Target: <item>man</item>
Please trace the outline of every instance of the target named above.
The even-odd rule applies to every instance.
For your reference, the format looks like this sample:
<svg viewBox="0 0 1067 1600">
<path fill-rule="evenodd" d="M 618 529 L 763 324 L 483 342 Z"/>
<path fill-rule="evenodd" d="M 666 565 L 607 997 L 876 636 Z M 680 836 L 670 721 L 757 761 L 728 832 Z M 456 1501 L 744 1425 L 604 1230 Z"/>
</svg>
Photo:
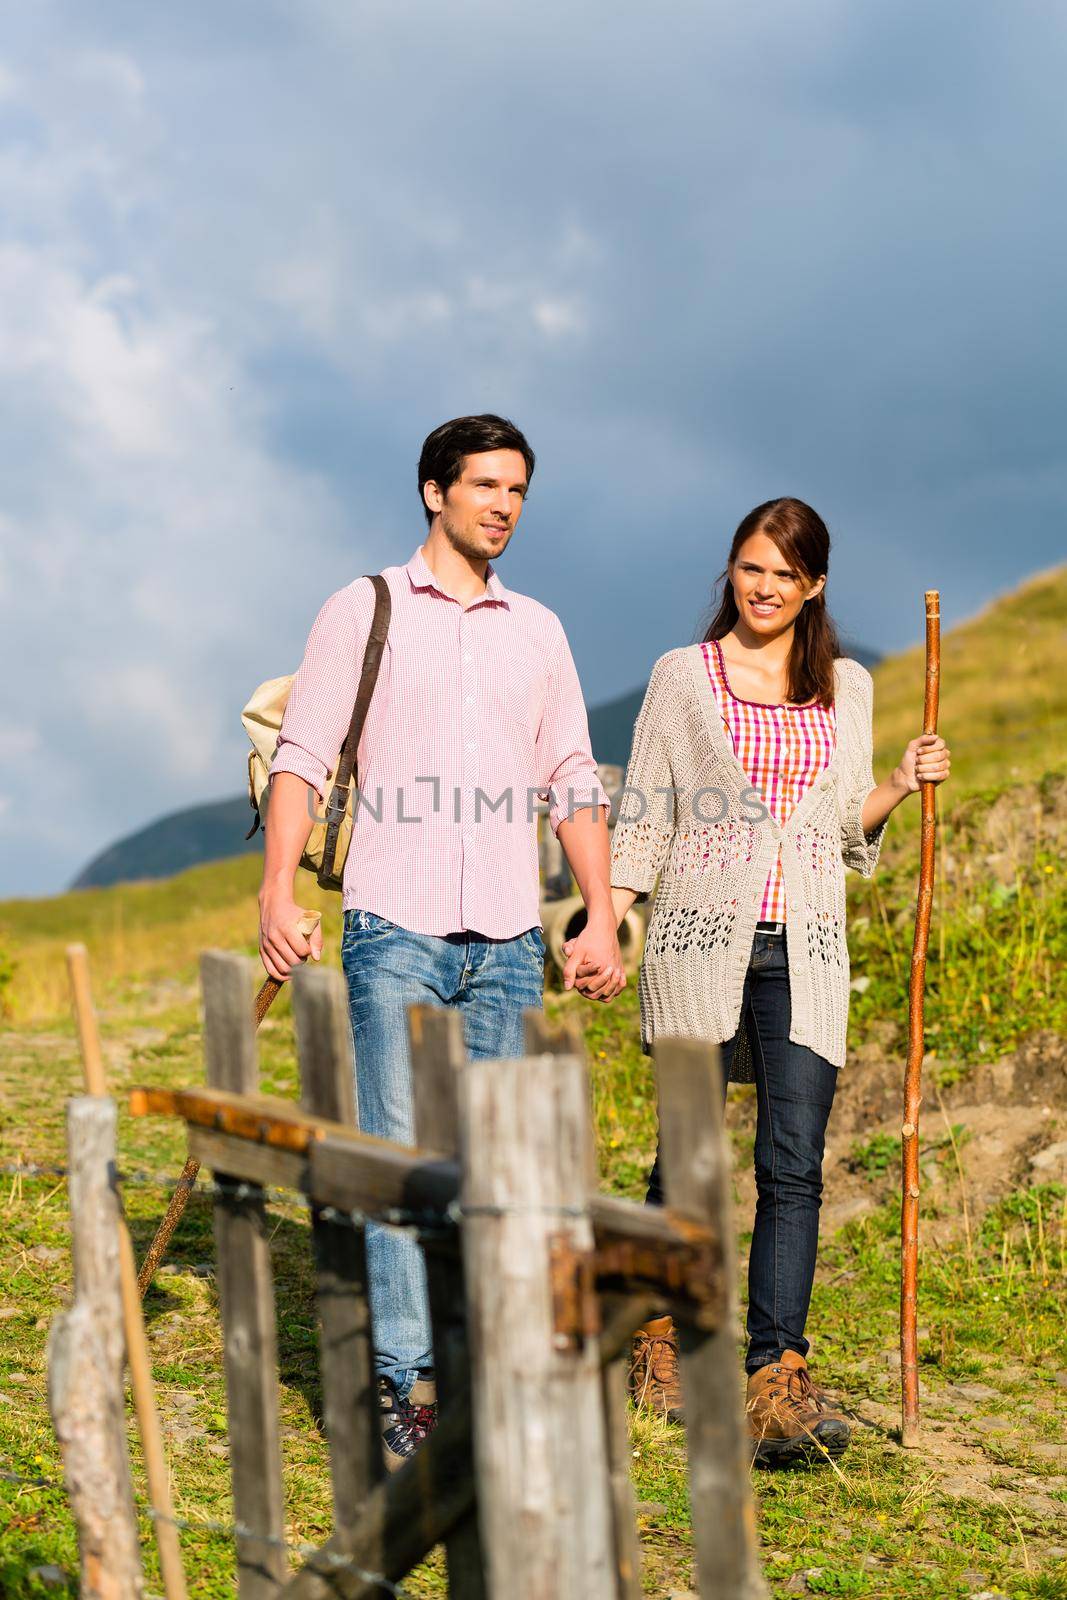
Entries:
<svg viewBox="0 0 1067 1600">
<path fill-rule="evenodd" d="M 431 432 L 423 447 L 417 478 L 429 532 L 407 565 L 385 569 L 392 605 L 387 647 L 357 754 L 360 795 L 344 875 L 342 961 L 348 983 L 361 1128 L 407 1145 L 414 1142 L 406 1008 L 414 1004 L 453 1006 L 462 1013 L 468 1052 L 478 1059 L 523 1055 L 522 1010 L 542 1004 L 543 964 L 534 804 L 547 793 L 551 819 L 588 909 L 588 924 L 569 956 L 563 982 L 571 989 L 581 964 L 605 1000 L 625 983 L 611 902 L 606 801 L 599 792 L 579 682 L 561 623 L 545 606 L 505 588 L 493 566 L 515 533 L 536 460 L 522 432 L 503 418 L 487 415 L 457 418 Z M 330 597 L 318 615 L 289 699 L 272 768 L 260 910 L 260 949 L 267 973 L 284 980 L 297 962 L 321 956 L 321 931 L 306 940 L 298 931 L 293 877 L 310 830 L 314 789 L 319 805 L 349 723 L 373 612 L 373 586 L 362 578 Z M 436 1398 L 423 1262 L 416 1242 L 394 1230 L 376 1226 L 367 1231 L 368 1269 L 387 1465 L 401 1465 L 434 1425 Z"/>
</svg>

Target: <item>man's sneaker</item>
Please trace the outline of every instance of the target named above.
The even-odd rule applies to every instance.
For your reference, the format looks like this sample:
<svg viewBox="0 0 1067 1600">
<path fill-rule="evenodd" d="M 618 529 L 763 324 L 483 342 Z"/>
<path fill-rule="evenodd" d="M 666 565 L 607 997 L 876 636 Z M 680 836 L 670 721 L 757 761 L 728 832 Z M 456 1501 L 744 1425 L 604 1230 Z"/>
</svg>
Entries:
<svg viewBox="0 0 1067 1600">
<path fill-rule="evenodd" d="M 748 1377 L 746 1411 L 753 1463 L 761 1466 L 786 1465 L 799 1461 L 817 1462 L 841 1455 L 849 1443 L 850 1431 L 847 1419 L 832 1407 L 824 1393 L 813 1384 L 805 1359 L 792 1350 L 784 1351 L 779 1362 L 759 1368 Z"/>
<path fill-rule="evenodd" d="M 401 1399 L 388 1377 L 379 1377 L 378 1383 L 384 1458 L 388 1472 L 396 1471 L 411 1457 L 436 1425 L 438 1412 L 435 1381 L 431 1378 L 421 1378 L 415 1382 L 409 1395 Z"/>
<path fill-rule="evenodd" d="M 671 1316 L 664 1316 L 648 1321 L 634 1336 L 630 1374 L 630 1391 L 636 1406 L 648 1409 L 672 1422 L 683 1422 L 684 1416 L 679 1367 L 677 1338 Z"/>
</svg>

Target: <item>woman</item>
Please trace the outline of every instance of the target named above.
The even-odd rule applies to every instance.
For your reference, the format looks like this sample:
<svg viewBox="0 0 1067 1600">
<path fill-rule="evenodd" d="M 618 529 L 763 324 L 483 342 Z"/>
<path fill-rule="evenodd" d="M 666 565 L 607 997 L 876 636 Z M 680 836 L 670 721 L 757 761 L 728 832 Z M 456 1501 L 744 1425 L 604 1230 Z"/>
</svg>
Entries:
<svg viewBox="0 0 1067 1600">
<path fill-rule="evenodd" d="M 639 981 L 643 1049 L 672 1034 L 719 1042 L 726 1077 L 757 1084 L 756 1210 L 749 1265 L 747 1410 L 755 1460 L 764 1465 L 839 1454 L 849 1442 L 848 1423 L 827 1402 L 808 1375 L 805 1327 L 816 1261 L 824 1134 L 846 1048 L 849 972 L 845 933 L 844 866 L 872 875 L 888 815 L 924 781 L 940 783 L 949 775 L 950 756 L 942 738 L 926 734 L 911 740 L 890 777 L 875 785 L 872 769 L 872 679 L 859 663 L 841 656 L 825 599 L 830 540 L 822 519 L 804 502 L 784 497 L 758 506 L 741 522 L 730 549 L 721 602 L 702 644 L 670 651 L 656 663 L 635 729 L 624 806 L 613 835 L 612 886 L 617 920 L 659 880 Z M 637 1387 L 667 1414 L 680 1414 L 675 1346 L 669 1318 L 660 1318 L 637 1338 Z M 657 1160 L 650 1178 L 648 1201 L 662 1201 Z M 596 978 L 581 986 L 596 994 Z"/>
</svg>

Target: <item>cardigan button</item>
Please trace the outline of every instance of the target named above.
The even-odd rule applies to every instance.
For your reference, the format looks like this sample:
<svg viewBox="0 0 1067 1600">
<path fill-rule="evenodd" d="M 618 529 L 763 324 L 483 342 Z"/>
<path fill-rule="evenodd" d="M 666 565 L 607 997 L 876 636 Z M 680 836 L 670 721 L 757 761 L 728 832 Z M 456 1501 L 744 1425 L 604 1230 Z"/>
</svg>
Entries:
<svg viewBox="0 0 1067 1600">
<path fill-rule="evenodd" d="M 790 969 L 793 975 L 798 976 L 802 974 L 803 969 L 801 965 L 794 963 Z"/>
</svg>

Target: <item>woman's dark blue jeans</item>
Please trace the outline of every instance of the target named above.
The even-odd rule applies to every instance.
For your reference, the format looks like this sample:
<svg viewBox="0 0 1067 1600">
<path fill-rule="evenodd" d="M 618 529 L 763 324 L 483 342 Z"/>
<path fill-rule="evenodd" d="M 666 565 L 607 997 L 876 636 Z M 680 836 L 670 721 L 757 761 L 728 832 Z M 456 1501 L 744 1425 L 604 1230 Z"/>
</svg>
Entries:
<svg viewBox="0 0 1067 1600">
<path fill-rule="evenodd" d="M 750 1372 L 779 1359 L 786 1348 L 806 1357 L 809 1347 L 804 1335 L 817 1254 L 825 1131 L 836 1088 L 837 1069 L 805 1046 L 789 1041 L 790 1005 L 786 936 L 756 933 L 745 983 L 740 1027 L 747 1027 L 757 1091 L 757 1126 L 754 1155 L 757 1201 L 749 1264 L 748 1350 L 745 1368 Z M 658 1155 L 649 1178 L 648 1203 L 663 1204 Z M 737 1034 L 722 1047 L 724 1089 L 737 1039 Z"/>
</svg>

